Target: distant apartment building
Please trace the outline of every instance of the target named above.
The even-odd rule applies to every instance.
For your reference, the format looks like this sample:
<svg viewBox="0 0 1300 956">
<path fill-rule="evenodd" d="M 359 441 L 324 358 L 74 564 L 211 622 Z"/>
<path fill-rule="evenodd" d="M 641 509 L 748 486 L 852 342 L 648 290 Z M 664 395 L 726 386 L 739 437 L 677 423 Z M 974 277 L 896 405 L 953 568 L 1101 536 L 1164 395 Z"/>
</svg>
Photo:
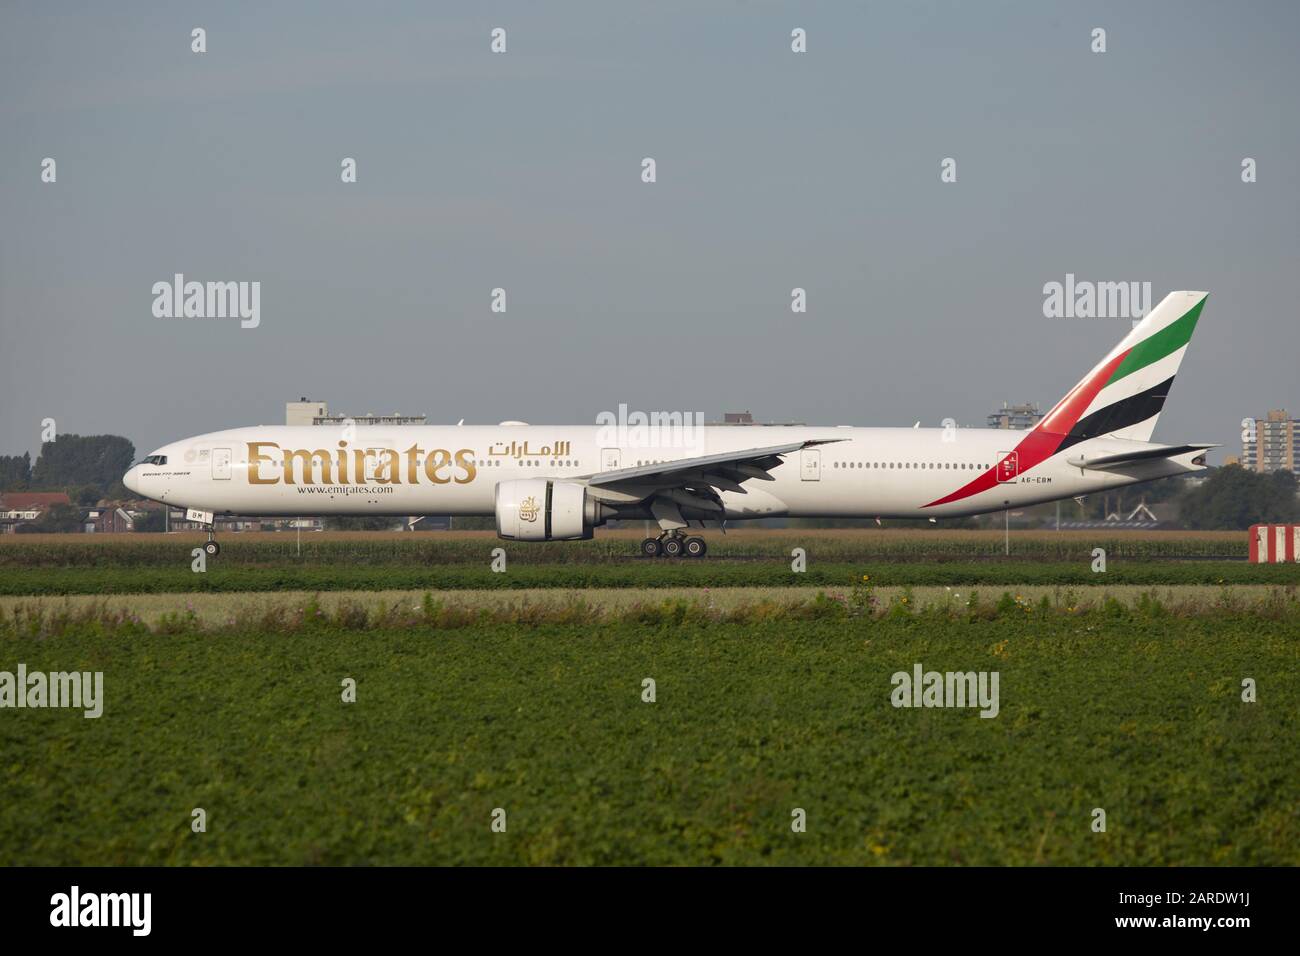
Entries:
<svg viewBox="0 0 1300 956">
<path fill-rule="evenodd" d="M 998 429 L 1015 429 L 1020 430 L 1033 428 L 1044 416 L 1036 403 L 1017 405 L 1010 405 L 1004 401 L 1001 409 L 987 416 L 987 427 Z"/>
<path fill-rule="evenodd" d="M 1268 472 L 1284 470 L 1300 474 L 1300 421 L 1290 418 L 1285 409 L 1270 410 L 1264 419 L 1253 419 L 1253 427 L 1244 427 L 1241 461 L 1241 467 L 1258 472 Z"/>
<path fill-rule="evenodd" d="M 806 423 L 789 421 L 783 422 L 756 422 L 750 410 L 741 412 L 724 412 L 722 421 L 705 421 L 704 424 L 708 426 L 724 425 L 747 426 L 801 426 Z"/>
<path fill-rule="evenodd" d="M 398 426 L 425 425 L 428 419 L 425 415 L 404 415 L 399 412 L 388 415 L 377 415 L 373 413 L 362 415 L 329 415 L 327 402 L 308 399 L 302 396 L 298 401 L 286 403 L 286 425 L 315 425 L 342 426 L 349 418 L 358 425 L 394 425 Z"/>
<path fill-rule="evenodd" d="M 314 418 L 311 424 L 316 425 L 324 425 L 341 426 L 349 419 L 361 426 L 383 425 L 388 426 L 421 426 L 427 424 L 427 419 L 425 415 L 405 415 L 399 412 L 395 412 L 390 415 L 378 414 L 370 412 L 363 415 L 325 415 Z"/>
<path fill-rule="evenodd" d="M 303 396 L 299 401 L 286 403 L 286 413 L 285 420 L 287 426 L 313 425 L 315 417 L 325 417 L 328 413 L 328 407 L 326 402 L 320 401 L 312 401 Z"/>
</svg>

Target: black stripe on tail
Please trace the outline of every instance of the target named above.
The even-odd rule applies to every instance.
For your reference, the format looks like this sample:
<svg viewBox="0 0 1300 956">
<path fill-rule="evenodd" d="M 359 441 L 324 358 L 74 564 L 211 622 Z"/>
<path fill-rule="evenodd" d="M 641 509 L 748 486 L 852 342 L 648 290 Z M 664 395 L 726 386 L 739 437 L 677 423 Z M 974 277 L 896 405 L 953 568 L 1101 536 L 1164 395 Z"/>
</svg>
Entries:
<svg viewBox="0 0 1300 956">
<path fill-rule="evenodd" d="M 1058 452 L 1080 442 L 1135 425 L 1158 414 L 1162 409 L 1174 380 L 1173 376 L 1148 389 L 1116 402 L 1080 419 L 1073 427 L 1058 448 Z"/>
</svg>

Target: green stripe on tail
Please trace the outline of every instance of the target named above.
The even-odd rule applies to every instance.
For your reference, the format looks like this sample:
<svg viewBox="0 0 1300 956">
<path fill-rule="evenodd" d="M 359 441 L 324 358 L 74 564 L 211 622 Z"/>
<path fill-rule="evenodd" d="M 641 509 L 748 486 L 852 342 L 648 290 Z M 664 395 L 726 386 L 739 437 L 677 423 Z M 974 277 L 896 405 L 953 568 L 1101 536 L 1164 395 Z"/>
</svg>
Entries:
<svg viewBox="0 0 1300 956">
<path fill-rule="evenodd" d="M 1187 313 L 1161 330 L 1133 346 L 1124 360 L 1115 371 L 1107 383 L 1109 385 L 1171 354 L 1189 342 L 1205 302 L 1204 296 Z"/>
</svg>

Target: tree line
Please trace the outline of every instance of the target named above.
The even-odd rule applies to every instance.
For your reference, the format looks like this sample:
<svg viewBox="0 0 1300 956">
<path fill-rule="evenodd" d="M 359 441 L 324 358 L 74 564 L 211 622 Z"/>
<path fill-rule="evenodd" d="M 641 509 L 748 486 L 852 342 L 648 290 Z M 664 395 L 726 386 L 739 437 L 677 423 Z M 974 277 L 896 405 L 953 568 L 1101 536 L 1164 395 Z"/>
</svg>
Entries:
<svg viewBox="0 0 1300 956">
<path fill-rule="evenodd" d="M 83 436 L 69 433 L 43 443 L 34 465 L 29 454 L 0 456 L 0 493 L 25 491 L 34 492 L 65 492 L 72 501 L 70 505 L 56 504 L 45 510 L 38 519 L 19 529 L 43 532 L 80 532 L 84 510 L 102 499 L 123 499 L 131 496 L 120 480 L 135 459 L 134 444 L 122 436 L 109 435 Z"/>
<path fill-rule="evenodd" d="M 28 452 L 18 456 L 0 456 L 0 492 L 17 491 L 66 492 L 74 502 L 91 504 L 100 499 L 129 497 L 129 493 L 120 480 L 134 461 L 135 450 L 132 442 L 122 436 L 110 435 L 83 436 L 75 434 L 65 434 L 52 441 L 44 442 L 34 465 Z"/>
</svg>

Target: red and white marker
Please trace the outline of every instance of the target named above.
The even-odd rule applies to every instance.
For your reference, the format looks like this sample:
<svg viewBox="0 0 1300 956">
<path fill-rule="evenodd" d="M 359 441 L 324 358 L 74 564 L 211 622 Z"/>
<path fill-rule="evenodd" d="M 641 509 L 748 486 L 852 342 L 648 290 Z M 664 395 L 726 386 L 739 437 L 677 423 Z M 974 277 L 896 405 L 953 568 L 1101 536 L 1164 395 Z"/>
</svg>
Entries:
<svg viewBox="0 0 1300 956">
<path fill-rule="evenodd" d="M 1284 525 L 1258 524 L 1249 528 L 1250 540 L 1250 561 L 1254 563 L 1269 563 L 1300 562 L 1300 525 Z"/>
</svg>

